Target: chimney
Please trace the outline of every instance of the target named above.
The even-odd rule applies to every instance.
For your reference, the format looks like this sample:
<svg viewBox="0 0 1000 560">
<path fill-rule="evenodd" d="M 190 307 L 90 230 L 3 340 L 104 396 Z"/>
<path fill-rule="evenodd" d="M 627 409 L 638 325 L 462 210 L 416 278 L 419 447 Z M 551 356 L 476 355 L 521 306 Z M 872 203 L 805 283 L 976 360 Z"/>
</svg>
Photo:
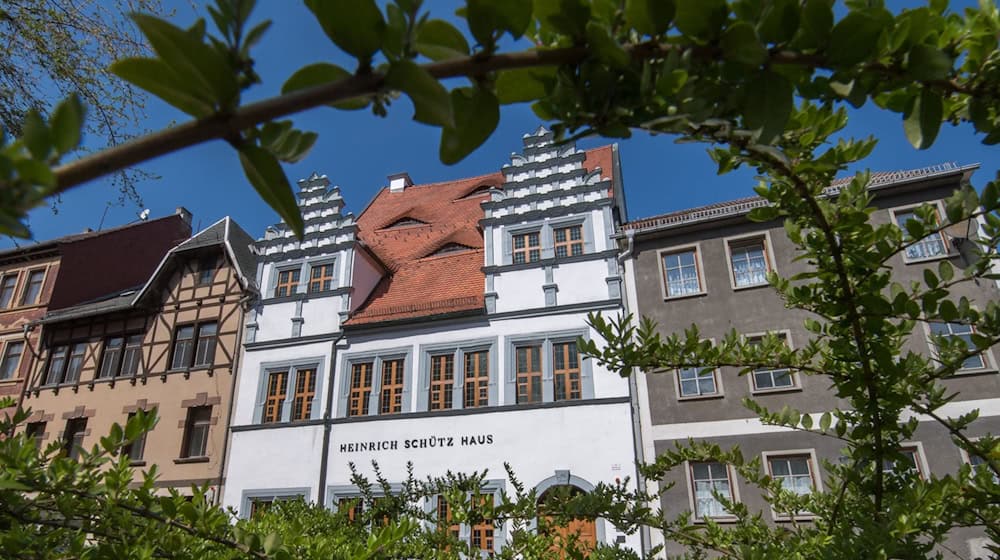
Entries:
<svg viewBox="0 0 1000 560">
<path fill-rule="evenodd" d="M 406 187 L 412 186 L 412 181 L 407 172 L 403 172 L 388 176 L 389 182 L 389 190 L 394 193 L 403 192 Z"/>
<path fill-rule="evenodd" d="M 181 217 L 184 222 L 191 226 L 192 220 L 192 214 L 189 210 L 182 206 L 180 206 L 175 208 L 175 214 Z"/>
</svg>

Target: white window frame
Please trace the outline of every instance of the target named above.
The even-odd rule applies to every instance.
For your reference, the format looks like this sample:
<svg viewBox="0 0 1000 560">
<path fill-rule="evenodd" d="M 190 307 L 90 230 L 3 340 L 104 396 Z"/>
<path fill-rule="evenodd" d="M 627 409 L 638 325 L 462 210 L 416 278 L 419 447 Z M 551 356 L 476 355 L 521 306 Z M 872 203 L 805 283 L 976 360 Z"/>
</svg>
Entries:
<svg viewBox="0 0 1000 560">
<path fill-rule="evenodd" d="M 413 349 L 412 345 L 390 349 L 358 352 L 343 356 L 341 363 L 341 371 L 337 413 L 336 418 L 400 417 L 413 412 L 412 401 L 412 393 L 414 384 Z M 402 408 L 400 413 L 380 414 L 383 361 L 403 359 L 403 373 Z M 367 416 L 348 416 L 349 397 L 351 388 L 352 366 L 360 362 L 372 362 L 372 383 Z"/>
<path fill-rule="evenodd" d="M 980 352 L 983 362 L 983 367 L 979 368 L 960 368 L 953 372 L 950 377 L 958 377 L 986 373 L 994 373 L 998 370 L 996 361 L 991 348 L 988 348 Z M 932 337 L 931 325 L 926 320 L 923 325 L 925 338 L 932 357 L 936 362 L 940 363 L 938 349 Z M 973 335 L 976 331 L 974 326 L 970 325 Z M 942 323 L 955 324 L 951 322 L 938 321 L 933 321 Z M 953 334 L 949 336 L 958 336 Z"/>
<path fill-rule="evenodd" d="M 733 244 L 749 243 L 758 239 L 762 242 L 765 260 L 767 268 L 765 275 L 776 271 L 776 265 L 770 231 L 766 230 L 762 232 L 744 235 L 725 237 L 723 241 L 725 247 L 727 268 L 728 268 L 731 288 L 735 291 L 757 288 L 770 285 L 766 280 L 762 282 L 743 286 L 737 285 L 736 281 L 735 270 L 733 264 Z"/>
<path fill-rule="evenodd" d="M 914 451 L 915 465 L 921 480 L 927 480 L 930 472 L 922 442 L 918 441 L 905 441 L 899 443 L 899 449 L 913 449 Z M 882 464 L 878 466 L 882 469 Z"/>
<path fill-rule="evenodd" d="M 774 479 L 773 471 L 771 469 L 770 460 L 776 458 L 799 457 L 807 457 L 812 482 L 813 492 L 824 492 L 823 484 L 815 449 L 810 448 L 808 449 L 797 449 L 787 450 L 765 451 L 761 453 L 763 466 L 767 475 Z M 796 512 L 794 515 L 790 516 L 784 513 L 778 513 L 771 507 L 771 512 L 772 518 L 776 521 L 794 521 L 815 519 L 815 515 L 811 512 L 805 511 Z"/>
<path fill-rule="evenodd" d="M 657 267 L 659 271 L 661 295 L 664 300 L 674 300 L 687 298 L 704 296 L 708 293 L 707 278 L 702 259 L 702 251 L 700 242 L 690 244 L 674 246 L 657 250 Z M 689 251 L 694 251 L 696 270 L 698 275 L 699 287 L 699 291 L 696 292 L 674 295 L 669 294 L 667 287 L 667 277 L 666 268 L 663 260 L 665 256 Z"/>
<path fill-rule="evenodd" d="M 498 353 L 499 349 L 498 338 L 473 339 L 446 343 L 421 345 L 419 349 L 420 360 L 417 405 L 417 412 L 444 412 L 448 410 L 465 410 L 465 354 L 485 351 L 489 352 L 488 364 L 489 368 L 488 395 L 488 403 L 486 407 L 478 407 L 469 410 L 476 410 L 499 405 L 499 386 L 501 379 Z M 431 357 L 447 354 L 453 355 L 452 409 L 430 410 Z"/>
<path fill-rule="evenodd" d="M 970 466 L 973 470 L 973 475 L 975 475 L 975 470 L 981 466 L 988 469 L 985 462 L 977 466 L 972 464 L 972 459 L 968 452 L 964 448 L 958 447 L 962 463 Z M 977 442 L 985 437 L 989 437 L 989 435 L 985 436 L 969 437 L 970 441 Z M 991 473 L 995 482 L 1000 483 L 1000 478 L 995 473 Z"/>
<path fill-rule="evenodd" d="M 721 398 L 725 396 L 722 386 L 720 372 L 719 368 L 682 368 L 685 369 L 697 369 L 701 373 L 707 369 L 711 369 L 712 374 L 716 390 L 715 393 L 691 395 L 684 395 L 682 390 L 681 369 L 674 369 L 675 386 L 678 400 L 684 401 L 693 400 L 700 400 Z"/>
<path fill-rule="evenodd" d="M 890 220 L 891 224 L 899 228 L 902 232 L 904 237 L 908 235 L 904 227 L 898 224 L 897 215 L 903 213 L 910 213 L 926 204 L 934 207 L 937 213 L 939 224 L 943 221 L 945 214 L 943 205 L 940 200 L 923 203 L 912 204 L 891 208 L 889 210 Z M 918 258 L 912 258 L 908 256 L 905 249 L 900 253 L 904 263 L 908 264 L 930 262 L 943 259 L 947 259 L 955 256 L 950 243 L 944 231 L 940 231 L 934 235 L 939 235 L 944 249 L 944 254 Z"/>
<path fill-rule="evenodd" d="M 747 373 L 750 395 L 758 395 L 789 392 L 801 391 L 802 387 L 798 372 L 793 368 L 789 367 L 788 370 L 792 385 L 784 387 L 757 388 L 755 375 L 758 370 L 752 369 Z M 784 336 L 786 344 L 790 350 L 795 348 L 792 342 L 791 331 L 788 329 L 775 329 L 775 330 L 753 333 L 748 333 L 743 335 L 744 341 L 748 342 L 752 339 L 758 338 L 762 338 L 769 334 Z"/>
<path fill-rule="evenodd" d="M 738 518 L 730 513 L 723 516 L 708 516 L 698 515 L 694 476 L 692 464 L 696 463 L 718 463 L 718 461 L 685 461 L 684 465 L 687 484 L 690 510 L 692 513 L 692 521 L 695 523 L 705 523 L 705 517 L 719 523 L 735 522 Z M 725 466 L 731 491 L 731 500 L 735 503 L 742 503 L 737 482 L 737 478 L 731 465 L 724 463 L 719 463 Z"/>
<path fill-rule="evenodd" d="M 257 394 L 254 411 L 253 424 L 258 425 L 279 425 L 293 422 L 291 416 L 294 403 L 294 394 L 299 370 L 315 369 L 316 385 L 310 413 L 310 418 L 305 420 L 295 420 L 296 423 L 320 419 L 322 415 L 322 389 L 324 382 L 324 364 L 326 359 L 321 356 L 286 361 L 261 363 Z M 267 398 L 267 391 L 271 373 L 287 371 L 285 398 L 282 402 L 281 419 L 277 422 L 263 423 L 263 416 Z"/>
<path fill-rule="evenodd" d="M 244 490 L 241 497 L 239 514 L 239 518 L 244 519 L 249 519 L 250 515 L 252 501 L 268 500 L 272 503 L 276 501 L 286 501 L 300 498 L 307 502 L 310 502 L 311 488 L 307 487 L 298 487 L 296 488 L 278 488 L 262 489 Z"/>
<path fill-rule="evenodd" d="M 593 360 L 585 359 L 581 356 L 579 361 L 581 390 L 580 399 L 564 400 L 555 400 L 553 344 L 575 342 L 579 338 L 590 340 L 590 330 L 585 328 L 562 331 L 554 331 L 505 337 L 504 343 L 505 351 L 504 373 L 505 385 L 502 404 L 529 407 L 547 403 L 571 403 L 588 401 L 595 398 L 593 367 Z M 517 403 L 516 348 L 534 345 L 541 347 L 542 387 L 542 400 L 537 403 Z"/>
</svg>

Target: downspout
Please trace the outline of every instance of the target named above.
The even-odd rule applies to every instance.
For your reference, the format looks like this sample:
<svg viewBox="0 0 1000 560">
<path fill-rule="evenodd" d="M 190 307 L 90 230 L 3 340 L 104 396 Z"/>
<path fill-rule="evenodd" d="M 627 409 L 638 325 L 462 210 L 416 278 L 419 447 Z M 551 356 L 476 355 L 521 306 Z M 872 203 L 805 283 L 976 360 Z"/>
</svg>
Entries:
<svg viewBox="0 0 1000 560">
<path fill-rule="evenodd" d="M 233 369 L 233 376 L 231 384 L 226 422 L 226 435 L 222 455 L 218 483 L 218 490 L 213 497 L 213 505 L 219 505 L 223 492 L 225 473 L 227 469 L 228 451 L 231 444 L 232 432 L 232 417 L 235 400 L 236 387 L 239 380 L 239 369 L 240 359 L 245 351 L 243 342 L 245 323 L 245 315 L 253 298 L 252 294 L 247 294 L 238 301 L 241 311 L 241 315 L 236 340 L 239 350 L 234 358 Z"/>
<path fill-rule="evenodd" d="M 334 375 L 337 357 L 337 345 L 346 337 L 342 329 L 341 332 L 332 343 L 329 367 L 329 376 L 327 388 L 326 404 L 323 419 L 323 441 L 320 470 L 318 484 L 318 497 L 317 502 L 321 507 L 325 507 L 327 472 L 329 460 L 328 459 L 332 426 L 332 407 L 335 394 L 334 388 L 335 384 Z"/>
<path fill-rule="evenodd" d="M 634 369 L 629 376 L 630 412 L 633 434 L 633 449 L 636 459 L 635 472 L 637 487 L 640 493 L 644 494 L 648 491 L 646 481 L 639 468 L 639 464 L 645 463 L 644 451 L 641 438 L 642 432 L 639 410 L 638 390 L 636 378 L 639 372 Z M 626 270 L 626 262 L 633 255 L 635 230 L 626 230 L 625 237 L 627 245 L 625 251 L 617 256 L 618 262 L 622 268 L 623 294 L 622 300 L 626 313 L 631 311 L 628 306 L 629 301 L 628 294 L 628 270 Z M 649 528 L 643 524 L 640 528 L 640 544 L 642 554 L 647 554 L 650 548 L 649 537 Z"/>
</svg>

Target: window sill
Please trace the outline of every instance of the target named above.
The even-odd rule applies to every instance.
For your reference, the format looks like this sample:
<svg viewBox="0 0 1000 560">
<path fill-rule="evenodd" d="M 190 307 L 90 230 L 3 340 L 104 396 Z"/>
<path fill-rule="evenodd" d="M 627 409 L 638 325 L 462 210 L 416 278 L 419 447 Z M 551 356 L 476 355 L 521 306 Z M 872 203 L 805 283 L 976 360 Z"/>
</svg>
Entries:
<svg viewBox="0 0 1000 560">
<path fill-rule="evenodd" d="M 917 264 L 933 262 L 943 260 L 951 259 L 959 256 L 959 254 L 949 252 L 945 254 L 920 258 L 907 258 L 904 253 L 903 258 L 904 264 Z"/>
<path fill-rule="evenodd" d="M 145 467 L 147 464 L 145 460 L 134 460 L 129 462 L 129 466 L 134 467 Z"/>
<path fill-rule="evenodd" d="M 18 384 L 24 381 L 24 377 L 17 377 L 19 378 L 0 379 L 0 385 L 14 384 Z"/>
<path fill-rule="evenodd" d="M 687 294 L 676 295 L 672 296 L 668 295 L 663 298 L 664 301 L 670 301 L 707 296 L 708 292 L 703 290 L 699 292 Z"/>
<path fill-rule="evenodd" d="M 688 396 L 678 395 L 678 401 L 698 401 L 720 399 L 725 397 L 724 393 L 712 393 L 714 394 L 698 395 L 692 395 Z"/>
<path fill-rule="evenodd" d="M 955 379 L 985 375 L 992 375 L 998 373 L 998 369 L 986 367 L 988 368 L 983 368 L 959 370 L 943 379 Z"/>
<path fill-rule="evenodd" d="M 179 458 L 172 460 L 176 464 L 206 463 L 211 459 L 207 456 L 199 456 L 197 457 L 191 457 Z"/>
<path fill-rule="evenodd" d="M 816 518 L 815 514 L 809 513 L 802 513 L 791 516 L 778 514 L 772 510 L 772 519 L 778 523 L 786 523 L 808 521 L 814 521 Z"/>
<path fill-rule="evenodd" d="M 794 386 L 792 387 L 771 388 L 765 389 L 753 389 L 751 392 L 752 395 L 775 394 L 787 393 L 796 392 L 802 392 L 802 386 Z"/>
<path fill-rule="evenodd" d="M 730 524 L 739 522 L 737 516 L 726 516 L 724 517 L 703 517 L 693 518 L 692 522 L 696 524 L 706 524 L 706 519 L 716 523 L 723 524 Z"/>
<path fill-rule="evenodd" d="M 749 290 L 767 287 L 772 286 L 768 283 L 764 282 L 762 283 L 754 284 L 742 286 L 734 285 L 736 284 L 731 284 L 733 291 L 740 291 Z"/>
</svg>

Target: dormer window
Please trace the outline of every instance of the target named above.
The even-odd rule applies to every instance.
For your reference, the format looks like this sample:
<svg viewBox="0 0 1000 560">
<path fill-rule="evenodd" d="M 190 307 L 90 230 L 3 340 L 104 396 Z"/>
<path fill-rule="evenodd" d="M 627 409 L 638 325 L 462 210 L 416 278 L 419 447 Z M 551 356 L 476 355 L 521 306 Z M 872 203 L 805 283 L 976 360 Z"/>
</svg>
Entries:
<svg viewBox="0 0 1000 560">
<path fill-rule="evenodd" d="M 382 229 L 393 229 L 397 228 L 414 226 L 427 225 L 427 223 L 418 219 L 410 217 L 404 217 L 397 220 L 384 228 Z"/>
<path fill-rule="evenodd" d="M 472 250 L 474 248 L 458 243 L 447 243 L 427 256 L 437 256 L 447 254 Z"/>
<path fill-rule="evenodd" d="M 485 185 L 480 185 L 471 190 L 461 197 L 461 199 L 465 199 L 478 198 L 485 195 L 489 194 L 489 191 L 494 188 L 492 185 L 484 184 Z"/>
</svg>

